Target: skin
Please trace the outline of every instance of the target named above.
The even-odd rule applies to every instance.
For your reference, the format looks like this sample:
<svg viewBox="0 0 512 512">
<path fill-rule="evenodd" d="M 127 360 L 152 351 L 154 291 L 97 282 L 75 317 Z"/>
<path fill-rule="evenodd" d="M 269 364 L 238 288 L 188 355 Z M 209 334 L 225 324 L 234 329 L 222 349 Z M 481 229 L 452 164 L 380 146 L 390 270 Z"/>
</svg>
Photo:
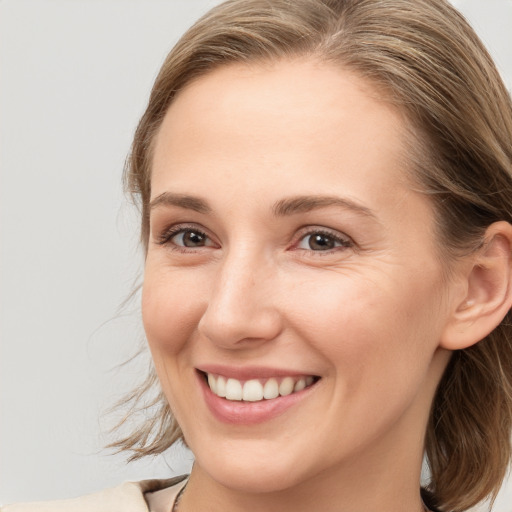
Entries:
<svg viewBox="0 0 512 512">
<path fill-rule="evenodd" d="M 405 120 L 357 76 L 328 64 L 302 60 L 263 65 L 234 65 L 216 70 L 187 86 L 170 107 L 155 141 L 150 228 L 143 292 L 143 318 L 150 348 L 164 392 L 197 460 L 179 511 L 299 511 L 321 510 L 325 512 L 422 511 L 419 484 L 425 430 L 433 394 L 451 353 L 441 343 L 467 288 L 457 279 L 445 280 L 435 236 L 432 204 L 412 188 L 404 148 Z M 298 373 L 322 377 L 305 398 L 276 418 L 253 425 L 224 424 L 214 417 L 206 406 L 194 370 L 204 364 L 245 365 L 290 369 Z M 341 198 L 351 206 L 336 204 L 276 216 L 275 205 L 286 199 L 311 195 Z M 342 241 L 325 252 L 309 244 L 319 230 Z M 183 247 L 182 233 L 168 235 L 173 226 L 206 236 L 197 246 Z M 161 200 L 165 193 L 191 196 L 208 204 L 209 211 L 196 211 L 197 203 Z"/>
</svg>

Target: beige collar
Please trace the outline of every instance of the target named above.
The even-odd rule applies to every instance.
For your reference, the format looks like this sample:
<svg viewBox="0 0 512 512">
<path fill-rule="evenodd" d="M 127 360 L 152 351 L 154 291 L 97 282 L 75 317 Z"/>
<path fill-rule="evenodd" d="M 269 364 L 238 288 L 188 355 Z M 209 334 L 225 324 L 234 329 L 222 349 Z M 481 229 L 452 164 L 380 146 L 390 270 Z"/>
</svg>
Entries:
<svg viewBox="0 0 512 512">
<path fill-rule="evenodd" d="M 166 480 L 150 480 L 139 482 L 140 487 L 146 501 L 148 508 L 148 512 L 171 512 L 176 498 L 181 489 L 185 486 L 189 478 L 186 475 Z"/>
</svg>

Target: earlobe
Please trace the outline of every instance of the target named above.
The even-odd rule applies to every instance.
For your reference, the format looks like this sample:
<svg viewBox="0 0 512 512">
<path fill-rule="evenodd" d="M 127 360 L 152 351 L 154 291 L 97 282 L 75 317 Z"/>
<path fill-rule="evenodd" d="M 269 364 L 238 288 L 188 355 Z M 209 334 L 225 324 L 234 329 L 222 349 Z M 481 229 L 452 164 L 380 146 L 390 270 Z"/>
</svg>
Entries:
<svg viewBox="0 0 512 512">
<path fill-rule="evenodd" d="M 465 295 L 462 301 L 455 305 L 453 314 L 444 330 L 440 345 L 444 348 L 451 350 L 457 350 L 467 348 L 484 338 L 498 326 L 512 306 L 512 225 L 504 221 L 500 221 L 489 226 L 486 231 L 483 245 L 473 256 L 464 277 Z"/>
</svg>

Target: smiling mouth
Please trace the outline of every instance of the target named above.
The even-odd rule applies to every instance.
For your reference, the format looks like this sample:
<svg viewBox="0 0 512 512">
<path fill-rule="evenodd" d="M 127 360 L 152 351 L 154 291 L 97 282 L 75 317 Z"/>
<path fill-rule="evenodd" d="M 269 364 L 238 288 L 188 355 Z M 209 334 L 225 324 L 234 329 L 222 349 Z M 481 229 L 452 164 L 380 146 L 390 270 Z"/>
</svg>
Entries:
<svg viewBox="0 0 512 512">
<path fill-rule="evenodd" d="M 207 383 L 212 393 L 221 398 L 231 401 L 240 401 L 255 402 L 274 399 L 279 397 L 286 396 L 296 393 L 312 386 L 321 378 L 319 377 L 310 375 L 278 377 L 273 377 L 266 379 L 252 379 L 245 381 L 204 372 L 200 372 Z"/>
</svg>

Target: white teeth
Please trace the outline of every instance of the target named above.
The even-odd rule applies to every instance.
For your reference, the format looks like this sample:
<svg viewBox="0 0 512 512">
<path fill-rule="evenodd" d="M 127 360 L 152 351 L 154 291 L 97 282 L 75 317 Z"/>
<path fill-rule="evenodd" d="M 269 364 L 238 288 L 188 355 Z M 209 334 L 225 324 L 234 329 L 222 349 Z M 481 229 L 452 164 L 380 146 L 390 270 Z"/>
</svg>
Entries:
<svg viewBox="0 0 512 512">
<path fill-rule="evenodd" d="M 226 378 L 222 376 L 216 376 L 212 374 L 207 374 L 208 385 L 213 393 L 218 396 L 233 401 L 246 401 L 253 402 L 272 399 L 282 396 L 286 396 L 304 389 L 314 383 L 314 379 L 312 376 L 302 377 L 292 377 L 290 376 L 284 377 L 279 383 L 278 378 L 270 378 L 265 381 L 257 379 L 253 379 L 249 380 L 244 383 L 234 378 Z"/>
<path fill-rule="evenodd" d="M 226 397 L 226 381 L 224 377 L 220 376 L 216 378 L 216 391 L 212 389 L 212 391 L 220 397 Z"/>
<path fill-rule="evenodd" d="M 294 389 L 294 383 L 295 385 L 293 378 L 289 377 L 285 377 L 281 382 L 279 386 L 279 392 L 281 396 L 286 396 L 292 393 Z"/>
<path fill-rule="evenodd" d="M 242 387 L 241 382 L 235 379 L 229 378 L 226 383 L 226 398 L 229 400 L 234 400 L 238 401 L 242 400 Z"/>
<path fill-rule="evenodd" d="M 243 395 L 242 397 L 244 401 L 259 401 L 263 399 L 263 387 L 261 383 L 257 380 L 250 380 L 244 383 L 243 390 Z"/>
<path fill-rule="evenodd" d="M 217 394 L 217 385 L 216 380 L 214 376 L 210 374 L 208 374 L 208 383 L 210 387 L 210 388 L 213 392 L 213 393 Z"/>
<path fill-rule="evenodd" d="M 270 378 L 265 384 L 263 388 L 263 395 L 265 399 L 271 399 L 275 398 L 279 396 L 279 388 L 277 380 L 273 378 Z"/>
<path fill-rule="evenodd" d="M 306 379 L 304 378 L 300 378 L 296 383 L 294 387 L 294 392 L 300 391 L 306 387 Z"/>
</svg>

